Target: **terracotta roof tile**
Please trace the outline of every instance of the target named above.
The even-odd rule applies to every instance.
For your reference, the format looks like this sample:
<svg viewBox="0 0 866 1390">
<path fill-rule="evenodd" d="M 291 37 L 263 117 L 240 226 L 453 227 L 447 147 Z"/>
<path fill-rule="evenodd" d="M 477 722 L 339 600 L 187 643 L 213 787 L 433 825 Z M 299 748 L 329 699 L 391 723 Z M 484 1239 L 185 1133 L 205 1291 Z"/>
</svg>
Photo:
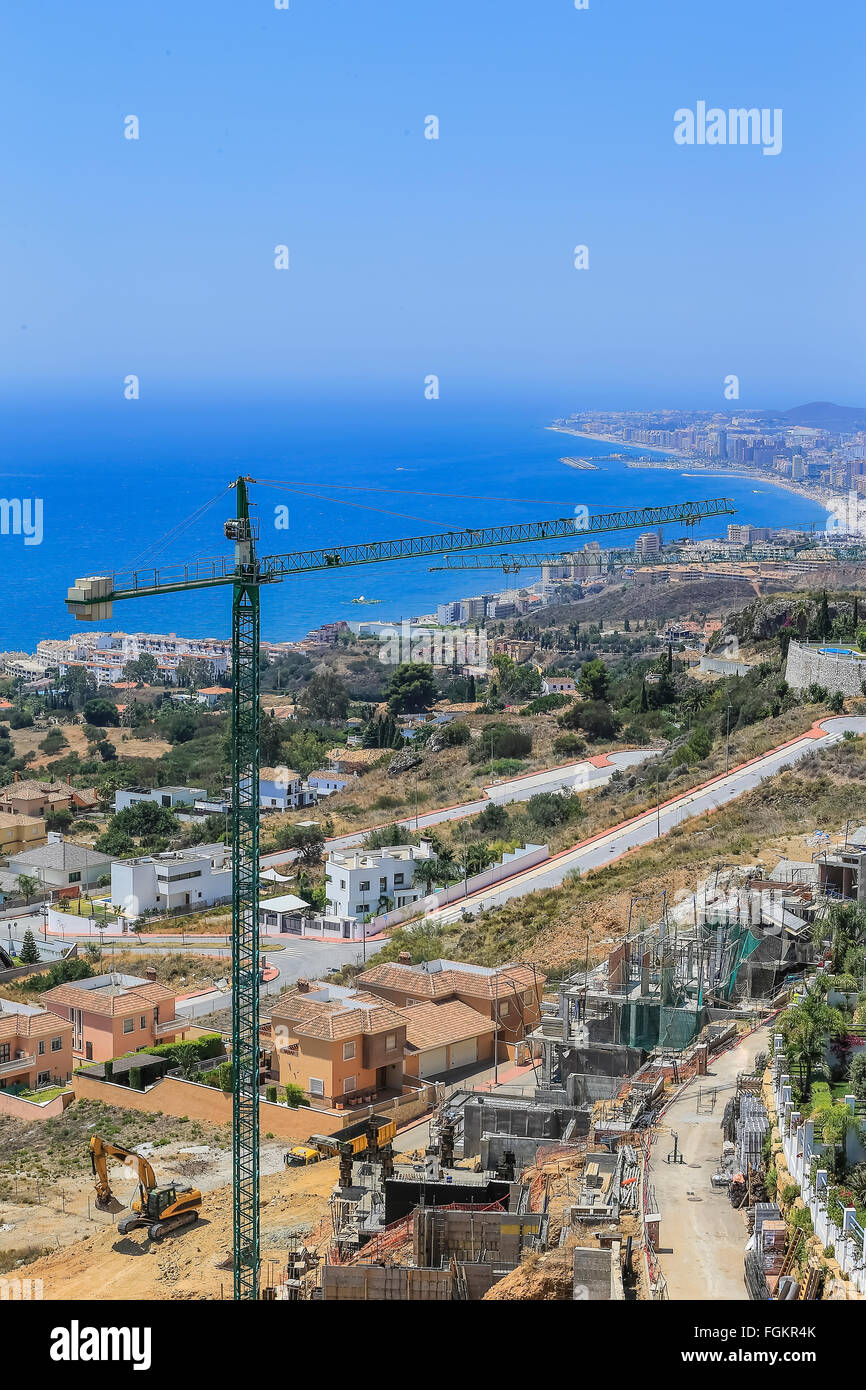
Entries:
<svg viewBox="0 0 866 1390">
<path fill-rule="evenodd" d="M 494 1029 L 494 1021 L 459 1001 L 421 1004 L 401 1010 L 401 1016 L 405 1020 L 407 1044 L 413 1051 L 421 1051 L 492 1033 Z"/>
</svg>

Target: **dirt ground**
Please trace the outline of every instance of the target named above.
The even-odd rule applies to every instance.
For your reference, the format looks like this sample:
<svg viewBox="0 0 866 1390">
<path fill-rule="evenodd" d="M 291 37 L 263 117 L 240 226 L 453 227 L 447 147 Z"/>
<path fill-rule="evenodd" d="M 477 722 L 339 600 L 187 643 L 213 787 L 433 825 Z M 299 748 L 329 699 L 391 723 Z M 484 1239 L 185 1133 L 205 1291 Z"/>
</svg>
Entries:
<svg viewBox="0 0 866 1390">
<path fill-rule="evenodd" d="M 230 1193 L 225 1186 L 205 1193 L 198 1223 L 169 1235 L 159 1242 L 150 1241 L 143 1229 L 120 1237 L 115 1229 L 94 1231 L 65 1248 L 26 1265 L 27 1278 L 42 1279 L 46 1300 L 197 1299 L 232 1298 L 232 1267 L 218 1268 L 231 1258 L 232 1216 Z M 339 1169 L 335 1158 L 304 1168 L 284 1170 L 262 1177 L 262 1284 L 270 1284 L 284 1277 L 291 1242 L 305 1238 L 310 1245 L 329 1238 L 328 1200 Z M 202 1186 L 202 1180 L 192 1174 L 190 1180 Z"/>
<path fill-rule="evenodd" d="M 60 757 L 76 751 L 83 760 L 88 757 L 88 744 L 84 734 L 83 725 L 61 723 L 60 727 L 69 745 L 58 754 L 46 754 L 37 746 L 46 737 L 47 729 L 27 728 L 10 732 L 16 756 L 22 756 L 30 751 L 36 754 L 35 758 L 28 766 L 35 771 Z M 119 756 L 151 758 L 158 758 L 170 751 L 171 745 L 165 740 L 153 738 L 144 739 L 138 737 L 129 729 L 107 727 L 104 731 L 105 737 L 115 748 Z"/>
</svg>

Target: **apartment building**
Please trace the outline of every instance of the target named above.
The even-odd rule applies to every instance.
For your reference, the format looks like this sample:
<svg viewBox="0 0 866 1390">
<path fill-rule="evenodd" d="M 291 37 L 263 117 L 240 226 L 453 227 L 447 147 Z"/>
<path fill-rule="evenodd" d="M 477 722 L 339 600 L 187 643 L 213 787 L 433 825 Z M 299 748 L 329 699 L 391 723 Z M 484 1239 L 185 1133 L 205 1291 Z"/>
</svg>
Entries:
<svg viewBox="0 0 866 1390">
<path fill-rule="evenodd" d="M 187 907 L 208 907 L 231 899 L 231 872 L 230 849 L 220 843 L 114 862 L 111 868 L 111 902 L 128 917 L 137 917 L 148 911 L 165 911 Z"/>
<path fill-rule="evenodd" d="M 73 1061 L 72 1040 L 73 1026 L 52 1012 L 28 1008 L 0 999 L 0 1090 L 27 1090 L 68 1081 L 72 1075 Z"/>
<path fill-rule="evenodd" d="M 121 975 L 115 972 L 55 987 L 42 996 L 48 1011 L 71 1024 L 71 1051 L 76 1060 L 104 1061 L 158 1043 L 171 1042 L 182 1036 L 191 1025 L 175 1016 L 175 994 L 165 986 L 138 977 Z"/>
<path fill-rule="evenodd" d="M 415 880 L 416 863 L 435 861 L 436 857 L 430 840 L 422 840 L 419 846 L 399 845 L 373 850 L 330 851 L 325 868 L 326 905 L 329 915 L 360 920 L 383 911 L 406 906 L 426 894 L 427 883 Z"/>
<path fill-rule="evenodd" d="M 397 962 L 374 965 L 357 977 L 357 986 L 401 1009 L 431 1002 L 459 1001 L 495 1023 L 500 1043 L 516 1043 L 534 1028 L 541 1016 L 541 1000 L 545 976 L 531 966 L 519 964 L 490 968 L 441 959 L 413 965 L 405 957 Z"/>
<path fill-rule="evenodd" d="M 272 1072 L 278 1072 L 280 1084 L 300 1085 L 315 1105 L 340 1106 L 385 1089 L 401 1090 L 406 1032 L 406 1019 L 380 998 L 344 987 L 300 979 L 295 989 L 280 995 L 271 1012 Z"/>
</svg>

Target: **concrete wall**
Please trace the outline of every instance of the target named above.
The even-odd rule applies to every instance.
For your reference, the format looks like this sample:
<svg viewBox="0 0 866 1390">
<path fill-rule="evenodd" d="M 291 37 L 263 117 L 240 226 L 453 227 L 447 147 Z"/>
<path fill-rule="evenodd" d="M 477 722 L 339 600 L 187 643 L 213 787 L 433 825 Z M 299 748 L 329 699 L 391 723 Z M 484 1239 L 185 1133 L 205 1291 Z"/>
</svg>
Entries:
<svg viewBox="0 0 866 1390">
<path fill-rule="evenodd" d="M 324 1301 L 367 1301 L 371 1300 L 450 1301 L 453 1295 L 453 1276 L 450 1270 L 376 1266 L 355 1264 L 350 1266 L 326 1265 L 322 1267 L 322 1291 Z"/>
<path fill-rule="evenodd" d="M 573 1300 L 604 1301 L 620 1301 L 624 1298 L 619 1263 L 619 1244 L 615 1243 L 609 1248 L 575 1247 L 573 1251 Z"/>
<path fill-rule="evenodd" d="M 110 1105 L 151 1113 L 161 1112 L 220 1125 L 231 1125 L 232 1099 L 231 1094 L 175 1078 L 165 1078 L 143 1092 L 132 1091 L 127 1087 L 99 1081 L 78 1073 L 72 1083 L 76 1099 L 94 1099 Z M 333 1134 L 343 1127 L 345 1117 L 309 1108 L 291 1109 L 282 1105 L 260 1101 L 260 1122 L 262 1135 L 269 1132 L 294 1142 L 308 1138 L 312 1132 Z"/>
<path fill-rule="evenodd" d="M 548 845 L 529 845 L 505 855 L 502 862 L 493 866 L 481 873 L 460 881 L 447 888 L 426 896 L 407 906 L 375 917 L 366 926 L 366 935 L 375 934 L 421 913 L 427 914 L 523 871 L 546 861 L 549 857 Z"/>
<path fill-rule="evenodd" d="M 792 641 L 789 647 L 784 678 L 793 690 L 804 690 L 813 682 L 825 687 L 831 694 L 838 690 L 847 695 L 861 695 L 861 682 L 866 678 L 866 661 L 831 655 L 820 655 L 818 646 L 811 646 Z"/>
<path fill-rule="evenodd" d="M 6 1115 L 28 1122 L 38 1121 L 58 1117 L 76 1098 L 71 1088 L 48 1102 L 41 1103 L 25 1100 L 0 1090 L 0 1115 Z"/>
<path fill-rule="evenodd" d="M 703 655 L 700 660 L 699 670 L 725 676 L 742 676 L 748 674 L 752 668 L 749 664 L 718 657 Z"/>
<path fill-rule="evenodd" d="M 514 1214 L 509 1212 L 459 1211 L 429 1207 L 415 1212 L 413 1224 L 413 1258 L 416 1265 L 437 1266 L 450 1257 L 475 1263 L 488 1263 L 513 1267 L 519 1262 L 525 1245 L 539 1235 L 542 1223 L 541 1213 Z"/>
</svg>

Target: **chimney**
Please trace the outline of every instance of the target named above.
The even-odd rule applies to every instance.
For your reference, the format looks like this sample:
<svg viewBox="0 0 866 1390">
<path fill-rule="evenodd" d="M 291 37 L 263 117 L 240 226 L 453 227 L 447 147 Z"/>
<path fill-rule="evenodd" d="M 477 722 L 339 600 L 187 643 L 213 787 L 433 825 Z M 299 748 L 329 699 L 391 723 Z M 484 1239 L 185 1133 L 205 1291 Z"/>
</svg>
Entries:
<svg viewBox="0 0 866 1390">
<path fill-rule="evenodd" d="M 398 956 L 398 963 L 402 965 L 411 965 L 411 954 L 407 951 L 401 951 Z"/>
<path fill-rule="evenodd" d="M 305 978 L 299 977 L 297 981 L 297 990 L 299 994 L 304 994 L 310 992 L 310 986 L 309 981 Z"/>
</svg>

